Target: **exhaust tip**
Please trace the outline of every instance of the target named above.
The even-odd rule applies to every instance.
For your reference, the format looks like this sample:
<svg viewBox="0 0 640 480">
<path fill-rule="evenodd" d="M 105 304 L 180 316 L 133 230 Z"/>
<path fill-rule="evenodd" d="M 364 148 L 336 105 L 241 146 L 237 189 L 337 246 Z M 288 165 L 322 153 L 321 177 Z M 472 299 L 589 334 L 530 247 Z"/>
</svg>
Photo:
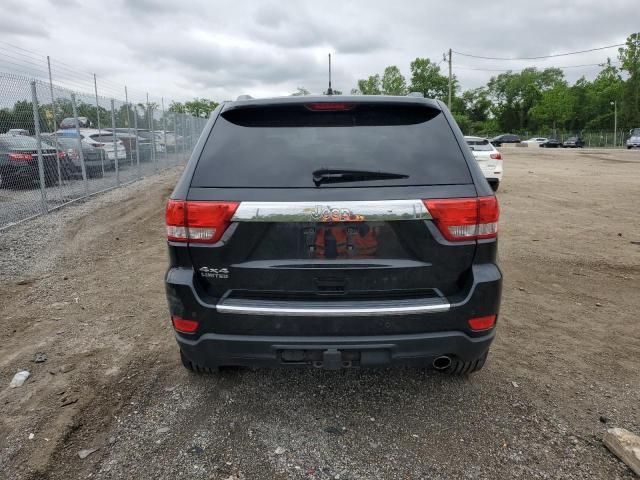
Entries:
<svg viewBox="0 0 640 480">
<path fill-rule="evenodd" d="M 444 370 L 451 366 L 452 362 L 451 358 L 448 356 L 440 356 L 434 359 L 432 364 L 434 369 L 439 370 Z"/>
</svg>

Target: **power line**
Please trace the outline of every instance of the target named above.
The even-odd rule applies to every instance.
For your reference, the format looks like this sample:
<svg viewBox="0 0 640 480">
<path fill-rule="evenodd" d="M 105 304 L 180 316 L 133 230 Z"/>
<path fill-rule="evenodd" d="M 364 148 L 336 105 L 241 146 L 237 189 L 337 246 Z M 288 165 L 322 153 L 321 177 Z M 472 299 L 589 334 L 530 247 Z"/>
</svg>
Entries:
<svg viewBox="0 0 640 480">
<path fill-rule="evenodd" d="M 466 66 L 455 66 L 455 69 L 468 70 L 479 71 L 498 72 L 521 71 L 525 69 L 499 69 L 479 68 Z M 547 66 L 543 68 L 547 69 L 549 68 L 566 69 L 570 68 L 591 67 L 598 66 L 603 67 L 607 65 L 606 61 L 601 63 L 585 64 L 578 65 L 558 66 Z M 619 64 L 619 61 L 612 61 L 611 64 Z M 531 66 L 527 68 L 532 68 Z"/>
<path fill-rule="evenodd" d="M 578 51 L 556 54 L 540 56 L 526 57 L 494 57 L 471 54 L 454 51 L 452 52 L 456 54 L 467 57 L 490 60 L 512 61 L 523 60 L 535 60 L 573 55 L 608 49 L 611 48 L 624 46 L 626 43 L 617 44 L 600 47 Z"/>
</svg>

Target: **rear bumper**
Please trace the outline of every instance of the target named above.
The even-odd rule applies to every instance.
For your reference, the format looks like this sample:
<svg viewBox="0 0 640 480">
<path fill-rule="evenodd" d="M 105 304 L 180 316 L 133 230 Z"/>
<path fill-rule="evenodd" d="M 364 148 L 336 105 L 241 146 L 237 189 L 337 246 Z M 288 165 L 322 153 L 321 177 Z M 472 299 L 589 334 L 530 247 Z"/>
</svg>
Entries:
<svg viewBox="0 0 640 480">
<path fill-rule="evenodd" d="M 33 181 L 39 181 L 39 167 L 37 162 L 26 162 L 23 164 L 7 164 L 0 166 L 0 174 L 15 178 Z M 45 180 L 49 180 L 50 172 L 57 171 L 57 164 L 55 160 L 45 159 L 43 163 L 45 171 Z"/>
<path fill-rule="evenodd" d="M 166 274 L 166 288 L 170 313 L 178 317 L 197 320 L 200 326 L 195 334 L 176 333 L 176 339 L 185 356 L 195 364 L 205 367 L 221 365 L 262 366 L 284 366 L 311 365 L 324 362 L 325 355 L 331 355 L 332 361 L 347 362 L 351 366 L 406 365 L 431 365 L 433 359 L 441 355 L 447 355 L 467 361 L 477 358 L 487 351 L 493 339 L 495 329 L 488 332 L 472 332 L 468 326 L 468 320 L 474 317 L 497 314 L 499 310 L 502 282 L 501 272 L 494 263 L 474 265 L 466 284 L 459 293 L 446 298 L 447 308 L 435 308 L 430 311 L 395 312 L 389 315 L 336 314 L 320 315 L 311 307 L 312 314 L 295 312 L 250 314 L 224 310 L 224 299 L 207 298 L 199 289 L 193 269 L 187 268 L 171 268 Z"/>
<path fill-rule="evenodd" d="M 496 182 L 501 182 L 503 175 L 503 167 L 500 165 L 498 165 L 494 168 L 482 169 L 484 175 L 486 179 L 489 183 Z"/>
<path fill-rule="evenodd" d="M 178 334 L 176 339 L 184 355 L 197 365 L 209 367 L 224 365 L 230 365 L 268 367 L 290 367 L 310 365 L 327 368 L 388 366 L 392 365 L 431 366 L 434 359 L 442 355 L 446 355 L 470 361 L 480 357 L 488 350 L 495 335 L 495 330 L 480 337 L 473 338 L 462 332 L 451 331 L 423 334 L 383 336 L 343 337 L 292 337 L 204 334 L 195 340 L 189 340 Z"/>
</svg>

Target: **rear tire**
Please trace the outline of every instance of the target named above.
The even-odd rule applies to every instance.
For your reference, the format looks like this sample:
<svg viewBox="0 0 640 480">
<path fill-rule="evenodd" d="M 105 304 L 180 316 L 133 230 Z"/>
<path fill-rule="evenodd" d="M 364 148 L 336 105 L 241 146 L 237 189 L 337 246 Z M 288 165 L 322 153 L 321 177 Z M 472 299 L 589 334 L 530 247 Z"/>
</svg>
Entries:
<svg viewBox="0 0 640 480">
<path fill-rule="evenodd" d="M 491 182 L 490 185 L 491 189 L 495 192 L 498 190 L 499 186 L 499 182 Z"/>
<path fill-rule="evenodd" d="M 487 351 L 480 357 L 476 359 L 469 361 L 463 361 L 459 359 L 453 358 L 450 366 L 444 370 L 441 372 L 448 375 L 467 375 L 476 372 L 480 371 L 483 367 L 486 361 L 489 352 Z"/>
<path fill-rule="evenodd" d="M 180 350 L 180 356 L 182 364 L 184 368 L 192 372 L 199 374 L 210 374 L 217 373 L 218 368 L 214 367 L 203 367 L 198 365 L 194 363 L 185 356 L 182 350 Z"/>
</svg>

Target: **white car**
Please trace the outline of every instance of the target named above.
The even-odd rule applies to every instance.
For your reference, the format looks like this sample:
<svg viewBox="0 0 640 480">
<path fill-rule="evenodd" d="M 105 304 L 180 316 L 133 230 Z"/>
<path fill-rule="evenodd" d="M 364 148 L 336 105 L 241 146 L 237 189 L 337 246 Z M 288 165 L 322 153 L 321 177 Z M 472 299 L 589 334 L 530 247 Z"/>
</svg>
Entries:
<svg viewBox="0 0 640 480">
<path fill-rule="evenodd" d="M 548 138 L 542 137 L 533 137 L 529 139 L 521 142 L 521 143 L 529 145 L 529 144 L 534 145 L 539 145 L 548 141 Z"/>
<path fill-rule="evenodd" d="M 635 128 L 630 131 L 630 137 L 626 142 L 626 148 L 629 149 L 636 148 L 640 148 L 640 128 Z"/>
<path fill-rule="evenodd" d="M 490 143 L 488 139 L 480 137 L 464 136 L 465 139 L 484 175 L 493 190 L 497 191 L 503 176 L 503 161 L 501 153 Z"/>
<path fill-rule="evenodd" d="M 101 149 L 104 153 L 106 159 L 115 162 L 116 157 L 119 161 L 127 158 L 126 148 L 121 140 L 117 140 L 114 146 L 112 132 L 104 130 L 90 129 L 81 128 L 79 130 L 82 142 L 94 148 Z M 76 137 L 77 134 L 75 129 L 61 129 L 57 131 L 58 136 L 71 137 Z"/>
</svg>

